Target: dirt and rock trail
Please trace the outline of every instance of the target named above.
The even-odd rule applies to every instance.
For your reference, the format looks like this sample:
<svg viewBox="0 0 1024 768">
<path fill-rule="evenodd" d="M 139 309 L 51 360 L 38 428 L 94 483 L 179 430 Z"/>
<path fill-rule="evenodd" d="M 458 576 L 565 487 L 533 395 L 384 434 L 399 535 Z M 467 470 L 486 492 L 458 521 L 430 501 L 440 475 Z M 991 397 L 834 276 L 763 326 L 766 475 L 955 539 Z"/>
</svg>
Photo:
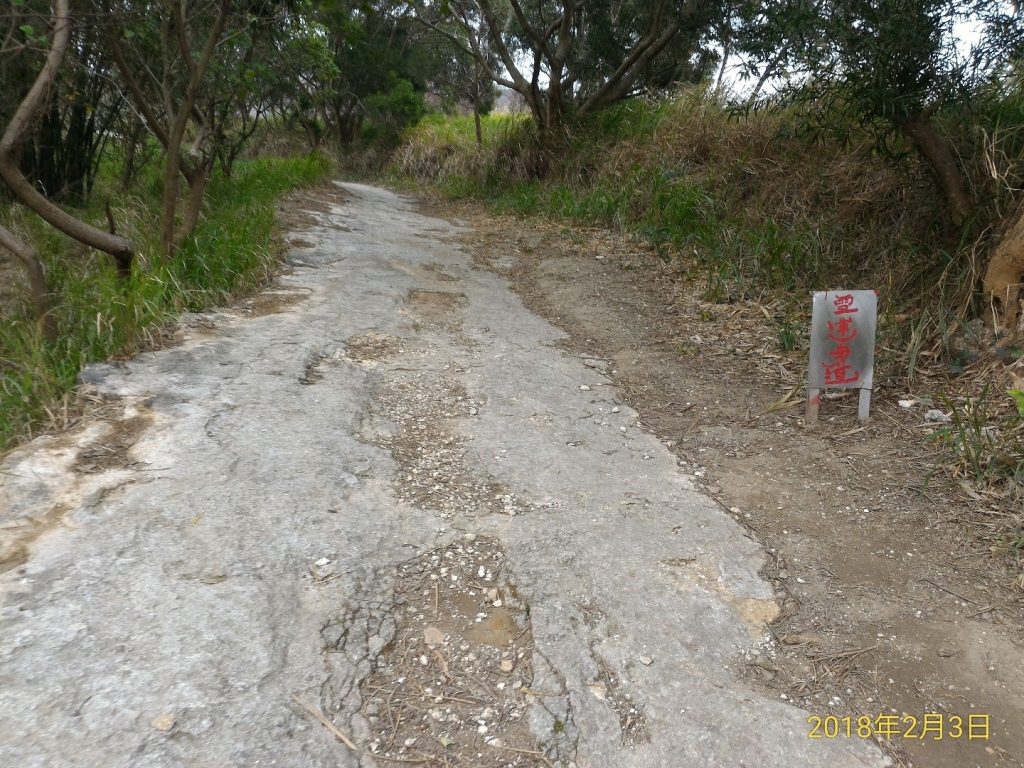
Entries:
<svg viewBox="0 0 1024 768">
<path fill-rule="evenodd" d="M 813 586 L 793 549 L 771 547 L 697 485 L 744 486 L 682 446 L 641 409 L 642 343 L 611 349 L 599 327 L 637 332 L 599 300 L 576 295 L 571 314 L 596 325 L 578 337 L 558 291 L 585 287 L 565 253 L 551 259 L 497 242 L 510 233 L 421 213 L 410 199 L 350 183 L 290 200 L 288 267 L 270 291 L 229 310 L 183 318 L 179 345 L 126 362 L 89 366 L 82 380 L 111 407 L 95 422 L 63 435 L 39 439 L 7 456 L 0 471 L 3 612 L 0 618 L 0 765 L 93 765 L 484 766 L 882 766 L 888 759 L 872 739 L 807 739 L 809 709 L 825 714 L 818 702 L 765 687 L 768 673 L 783 679 L 776 628 L 801 598 L 789 578 Z M 708 451 L 716 438 L 736 455 L 756 455 L 733 435 L 700 433 Z M 697 409 L 707 424 L 706 392 L 695 392 L 688 405 L 672 404 L 671 417 Z M 785 470 L 782 463 L 756 463 L 765 473 Z M 530 283 L 546 270 L 551 284 Z"/>
<path fill-rule="evenodd" d="M 699 489 L 711 495 L 765 547 L 769 559 L 760 573 L 772 583 L 782 613 L 771 625 L 773 644 L 739 658 L 738 671 L 752 684 L 802 706 L 818 717 L 898 716 L 901 729 L 881 742 L 896 764 L 956 768 L 967 765 L 1018 765 L 1024 758 L 1024 679 L 1020 674 L 1024 642 L 1024 603 L 1019 565 L 990 548 L 997 538 L 987 533 L 1020 512 L 997 497 L 968 494 L 935 470 L 943 449 L 925 412 L 943 403 L 933 395 L 945 385 L 932 369 L 913 395 L 884 379 L 876 388 L 872 420 L 856 422 L 856 399 L 843 392 L 823 405 L 823 422 L 817 430 L 804 429 L 800 395 L 807 351 L 784 351 L 778 330 L 791 322 L 776 302 L 754 296 L 708 301 L 699 266 L 664 262 L 642 244 L 613 232 L 495 216 L 477 204 L 442 204 L 434 210 L 471 221 L 476 228 L 461 237 L 481 263 L 508 277 L 528 308 L 548 318 L 567 333 L 566 351 L 608 360 L 622 399 L 638 410 L 646 428 L 662 438 Z M 988 740 L 913 738 L 925 714 L 983 719 L 990 727 Z"/>
</svg>

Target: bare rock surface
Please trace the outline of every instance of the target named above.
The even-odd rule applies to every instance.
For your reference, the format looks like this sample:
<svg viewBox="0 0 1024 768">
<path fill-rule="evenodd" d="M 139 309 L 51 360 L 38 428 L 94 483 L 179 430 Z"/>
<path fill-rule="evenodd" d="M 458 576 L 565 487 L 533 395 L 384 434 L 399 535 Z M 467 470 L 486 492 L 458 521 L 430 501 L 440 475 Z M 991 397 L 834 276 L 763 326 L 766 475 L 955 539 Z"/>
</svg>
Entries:
<svg viewBox="0 0 1024 768">
<path fill-rule="evenodd" d="M 637 414 L 619 400 L 601 362 L 568 355 L 559 348 L 563 333 L 525 309 L 502 278 L 447 241 L 458 227 L 416 213 L 410 200 L 383 190 L 347 183 L 333 201 L 308 213 L 308 227 L 291 234 L 290 271 L 276 289 L 300 297 L 264 314 L 232 310 L 184 319 L 185 343 L 123 364 L 91 365 L 82 378 L 124 404 L 118 417 L 65 436 L 38 440 L 10 455 L 0 469 L 3 613 L 0 619 L 0 766 L 381 766 L 405 763 L 459 766 L 850 766 L 885 765 L 874 744 L 856 739 L 808 740 L 807 712 L 749 688 L 729 666 L 739 655 L 767 641 L 765 623 L 778 615 L 772 587 L 758 576 L 763 550 L 713 500 L 697 492 L 665 446 L 637 425 Z"/>
</svg>

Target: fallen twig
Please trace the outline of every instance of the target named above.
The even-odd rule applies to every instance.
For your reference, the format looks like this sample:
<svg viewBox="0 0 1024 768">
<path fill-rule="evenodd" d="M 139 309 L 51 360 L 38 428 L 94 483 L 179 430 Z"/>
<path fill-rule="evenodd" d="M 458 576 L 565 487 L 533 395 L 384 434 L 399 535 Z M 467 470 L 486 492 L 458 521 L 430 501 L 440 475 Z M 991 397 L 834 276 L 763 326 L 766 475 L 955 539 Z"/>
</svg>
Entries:
<svg viewBox="0 0 1024 768">
<path fill-rule="evenodd" d="M 817 660 L 850 659 L 862 654 L 881 647 L 879 642 L 871 646 L 829 653 L 818 653 L 810 654 L 810 658 Z"/>
<path fill-rule="evenodd" d="M 982 615 L 982 614 L 1006 608 L 1003 604 L 994 604 L 986 607 L 970 615 L 966 616 L 966 618 L 973 618 Z"/>
<path fill-rule="evenodd" d="M 354 743 L 324 715 L 301 699 L 296 695 L 293 694 L 293 699 L 302 706 L 322 723 L 325 727 L 351 750 L 358 753 L 358 750 Z"/>
<path fill-rule="evenodd" d="M 976 601 L 972 600 L 949 589 L 944 587 L 928 578 L 922 578 L 921 580 L 931 584 L 942 591 L 954 596 L 960 599 L 975 605 L 979 605 Z"/>
<path fill-rule="evenodd" d="M 488 742 L 488 745 L 494 748 L 525 754 L 533 755 L 542 760 L 545 764 L 551 768 L 553 768 L 552 763 L 546 758 L 542 752 L 534 750 L 529 750 L 509 747 Z"/>
</svg>

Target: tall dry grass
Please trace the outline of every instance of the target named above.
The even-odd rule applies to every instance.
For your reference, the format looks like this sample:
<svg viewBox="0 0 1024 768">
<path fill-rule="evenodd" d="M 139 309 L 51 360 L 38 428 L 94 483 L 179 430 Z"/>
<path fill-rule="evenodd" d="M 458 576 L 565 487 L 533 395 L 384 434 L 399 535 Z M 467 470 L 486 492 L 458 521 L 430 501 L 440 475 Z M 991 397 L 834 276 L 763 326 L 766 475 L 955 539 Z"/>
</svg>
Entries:
<svg viewBox="0 0 1024 768">
<path fill-rule="evenodd" d="M 545 213 L 622 228 L 649 238 L 674 255 L 694 260 L 707 279 L 707 297 L 718 300 L 768 290 L 784 294 L 829 287 L 872 288 L 880 291 L 887 314 L 918 314 L 928 308 L 931 316 L 965 318 L 978 309 L 975 291 L 984 255 L 999 217 L 1012 202 L 1009 193 L 1021 173 L 1005 128 L 1002 149 L 990 140 L 987 154 L 979 134 L 951 122 L 943 127 L 962 151 L 967 180 L 984 205 L 973 238 L 953 226 L 931 171 L 909 145 L 897 156 L 881 156 L 866 135 L 843 144 L 822 135 L 813 140 L 801 135 L 796 114 L 782 110 L 737 114 L 701 90 L 689 89 L 666 101 L 632 100 L 577 125 L 565 136 L 564 149 L 542 181 L 536 179 L 540 152 L 526 116 L 492 116 L 484 121 L 484 144 L 477 147 L 471 119 L 432 117 L 407 133 L 392 160 L 396 175 L 437 186 L 455 196 L 477 196 L 522 214 Z M 994 157 L 1003 178 L 1001 191 L 994 188 L 991 166 Z"/>
</svg>

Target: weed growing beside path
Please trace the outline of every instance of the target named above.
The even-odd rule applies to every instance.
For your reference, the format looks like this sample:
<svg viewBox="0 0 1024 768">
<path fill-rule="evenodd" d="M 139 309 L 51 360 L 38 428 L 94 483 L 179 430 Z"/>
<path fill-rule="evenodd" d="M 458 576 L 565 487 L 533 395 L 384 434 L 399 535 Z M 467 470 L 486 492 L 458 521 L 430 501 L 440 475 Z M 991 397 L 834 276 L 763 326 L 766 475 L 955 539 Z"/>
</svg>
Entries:
<svg viewBox="0 0 1024 768">
<path fill-rule="evenodd" d="M 11 211 L 14 226 L 30 235 L 43 255 L 61 336 L 56 344 L 46 344 L 30 314 L 14 306 L 0 316 L 0 451 L 10 448 L 56 420 L 84 365 L 156 345 L 162 330 L 183 311 L 201 311 L 252 291 L 271 277 L 279 254 L 275 230 L 275 203 L 291 189 L 316 184 L 332 170 L 327 158 L 314 155 L 300 158 L 267 158 L 237 163 L 231 177 L 218 176 L 210 182 L 203 218 L 196 232 L 169 261 L 156 256 L 159 213 L 159 169 L 150 169 L 150 176 L 140 179 L 132 193 L 109 197 L 114 220 L 138 244 L 140 256 L 129 284 L 119 283 L 113 264 L 102 254 L 83 249 L 21 209 Z M 95 201 L 84 215 L 99 222 L 105 219 L 103 195 L 94 195 Z"/>
</svg>

